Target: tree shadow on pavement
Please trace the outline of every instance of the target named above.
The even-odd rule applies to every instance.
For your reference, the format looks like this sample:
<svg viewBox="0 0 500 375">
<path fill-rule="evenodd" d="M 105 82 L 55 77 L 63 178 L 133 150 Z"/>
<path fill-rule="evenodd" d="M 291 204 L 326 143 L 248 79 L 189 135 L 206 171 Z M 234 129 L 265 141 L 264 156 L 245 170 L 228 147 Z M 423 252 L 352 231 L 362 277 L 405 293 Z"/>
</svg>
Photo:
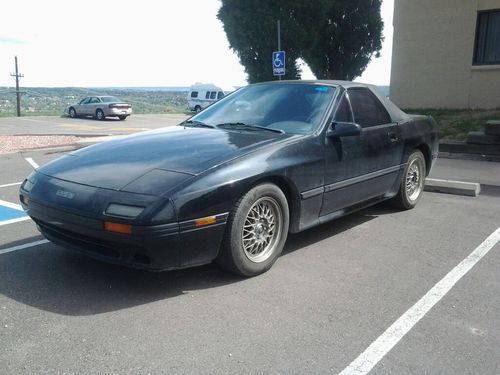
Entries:
<svg viewBox="0 0 500 375">
<path fill-rule="evenodd" d="M 153 273 L 104 263 L 66 250 L 50 243 L 40 245 L 0 255 L 0 294 L 19 302 L 39 309 L 59 314 L 73 316 L 86 316 L 124 309 L 166 299 L 177 297 L 193 291 L 220 287 L 245 280 L 225 271 L 212 264 L 188 269 L 166 272 Z M 380 214 L 384 214 L 384 208 L 359 212 L 319 226 L 298 234 L 290 235 L 283 252 L 283 256 L 336 235 L 375 218 Z M 41 240 L 38 236 L 24 239 L 23 243 Z M 2 249 L 20 245 L 18 242 L 1 245 Z"/>
</svg>

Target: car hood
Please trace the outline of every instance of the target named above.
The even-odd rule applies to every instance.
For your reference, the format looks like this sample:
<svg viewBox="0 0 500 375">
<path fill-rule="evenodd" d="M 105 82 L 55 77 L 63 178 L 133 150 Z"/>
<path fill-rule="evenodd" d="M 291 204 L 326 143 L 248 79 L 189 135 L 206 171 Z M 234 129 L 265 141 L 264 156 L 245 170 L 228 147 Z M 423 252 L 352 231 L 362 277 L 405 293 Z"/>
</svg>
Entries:
<svg viewBox="0 0 500 375">
<path fill-rule="evenodd" d="M 219 164 L 245 154 L 265 145 L 286 140 L 291 135 L 279 134 L 263 131 L 229 131 L 217 129 L 179 127 L 166 128 L 141 133 L 101 143 L 73 152 L 51 162 L 39 169 L 40 173 L 64 180 L 101 188 L 137 192 L 154 193 L 158 189 L 148 185 L 163 183 L 169 185 L 177 184 Z M 164 186 L 165 191 L 174 186 Z"/>
</svg>

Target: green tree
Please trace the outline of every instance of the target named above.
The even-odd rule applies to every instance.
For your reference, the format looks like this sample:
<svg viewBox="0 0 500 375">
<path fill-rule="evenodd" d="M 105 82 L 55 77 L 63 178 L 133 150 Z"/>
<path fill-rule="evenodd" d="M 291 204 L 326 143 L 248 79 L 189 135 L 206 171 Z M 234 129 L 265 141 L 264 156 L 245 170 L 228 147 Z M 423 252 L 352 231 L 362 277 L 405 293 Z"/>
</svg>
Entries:
<svg viewBox="0 0 500 375">
<path fill-rule="evenodd" d="M 381 0 L 275 0 L 271 1 L 261 0 L 223 0 L 218 16 L 222 22 L 231 47 L 237 54 L 248 75 L 248 79 L 250 83 L 274 79 L 271 68 L 271 53 L 277 48 L 276 19 L 281 21 L 282 48 L 287 54 L 287 79 L 301 78 L 297 60 L 300 56 L 307 62 L 313 73 L 318 79 L 335 79 L 352 80 L 362 74 L 374 54 L 378 57 L 381 48 L 383 24 L 380 14 Z"/>
<path fill-rule="evenodd" d="M 361 75 L 373 56 L 379 57 L 383 39 L 382 33 L 383 29 L 383 23 L 380 13 L 381 0 L 316 0 L 312 2 L 306 2 L 300 6 L 300 22 L 308 40 L 302 49 L 302 56 L 318 79 L 331 79 L 352 80 Z"/>
<path fill-rule="evenodd" d="M 246 71 L 250 83 L 272 80 L 278 78 L 273 76 L 271 63 L 272 59 L 272 52 L 277 50 L 277 28 L 276 23 L 279 18 L 281 24 L 281 49 L 286 51 L 286 79 L 300 79 L 300 69 L 297 63 L 300 53 L 296 39 L 297 33 L 297 22 L 293 19 L 297 9 L 290 6 L 294 1 L 278 0 L 273 1 L 265 0 L 222 0 L 222 5 L 218 13 L 218 17 L 222 22 L 231 48 L 235 51 Z"/>
</svg>

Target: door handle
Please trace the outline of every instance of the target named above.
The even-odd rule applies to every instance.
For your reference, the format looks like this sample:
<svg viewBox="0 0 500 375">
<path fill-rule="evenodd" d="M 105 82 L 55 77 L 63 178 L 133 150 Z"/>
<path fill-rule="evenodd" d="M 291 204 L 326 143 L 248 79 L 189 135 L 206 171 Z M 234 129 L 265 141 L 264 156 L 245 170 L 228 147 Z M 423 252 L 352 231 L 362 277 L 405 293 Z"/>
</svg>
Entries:
<svg viewBox="0 0 500 375">
<path fill-rule="evenodd" d="M 396 133 L 392 132 L 390 132 L 389 131 L 388 136 L 391 142 L 394 142 L 398 141 L 398 137 Z"/>
</svg>

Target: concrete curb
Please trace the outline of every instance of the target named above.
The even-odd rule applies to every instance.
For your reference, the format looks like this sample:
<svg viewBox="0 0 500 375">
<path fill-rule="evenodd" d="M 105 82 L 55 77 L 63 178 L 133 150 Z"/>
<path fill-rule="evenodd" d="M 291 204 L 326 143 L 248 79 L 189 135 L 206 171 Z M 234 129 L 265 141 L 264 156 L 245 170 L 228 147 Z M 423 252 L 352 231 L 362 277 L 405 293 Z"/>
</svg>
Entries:
<svg viewBox="0 0 500 375">
<path fill-rule="evenodd" d="M 424 190 L 430 192 L 434 192 L 467 196 L 471 196 L 474 197 L 478 196 L 481 190 L 481 187 L 479 183 L 466 182 L 458 181 L 437 179 L 427 178 L 425 183 Z"/>
</svg>

